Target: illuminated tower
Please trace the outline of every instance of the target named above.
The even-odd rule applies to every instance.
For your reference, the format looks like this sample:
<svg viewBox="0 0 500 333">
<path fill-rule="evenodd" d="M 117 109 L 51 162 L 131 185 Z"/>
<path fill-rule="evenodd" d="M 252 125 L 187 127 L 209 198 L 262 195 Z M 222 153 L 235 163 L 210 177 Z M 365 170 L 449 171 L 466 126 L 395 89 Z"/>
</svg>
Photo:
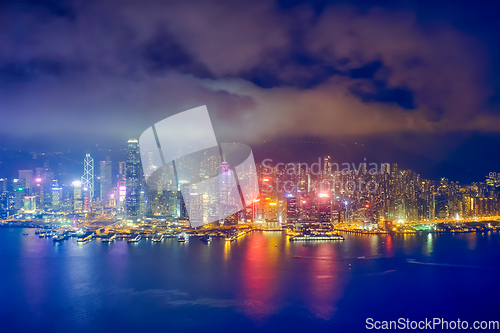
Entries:
<svg viewBox="0 0 500 333">
<path fill-rule="evenodd" d="M 297 220 L 298 216 L 297 215 L 297 204 L 296 197 L 290 193 L 286 193 L 286 207 L 287 209 L 286 220 L 288 224 L 293 224 L 298 221 Z"/>
<path fill-rule="evenodd" d="M 33 170 L 19 170 L 19 179 L 24 180 L 24 186 L 28 191 L 30 196 L 32 194 L 33 190 L 32 184 L 33 180 Z"/>
<path fill-rule="evenodd" d="M 111 180 L 112 175 L 111 162 L 108 156 L 105 161 L 100 161 L 100 200 L 104 205 L 108 205 L 109 203 L 112 187 L 112 178 Z"/>
<path fill-rule="evenodd" d="M 128 142 L 127 152 L 126 169 L 126 188 L 125 207 L 127 219 L 136 222 L 139 216 L 140 202 L 140 197 L 141 191 L 140 184 L 141 164 L 139 148 L 139 143 L 137 139 L 130 139 Z"/>
<path fill-rule="evenodd" d="M 220 170 L 220 185 L 219 183 L 220 189 L 220 203 L 224 205 L 231 205 L 231 203 L 229 199 L 231 197 L 230 194 L 230 190 L 232 187 L 232 175 L 229 164 L 228 163 L 224 161 L 221 165 Z"/>
<path fill-rule="evenodd" d="M 94 161 L 92 157 L 91 157 L 89 153 L 87 153 L 84 160 L 84 173 L 82 177 L 81 178 L 82 185 L 85 191 L 87 191 L 89 195 L 90 201 L 92 201 L 94 194 Z"/>
<path fill-rule="evenodd" d="M 74 181 L 72 184 L 74 188 L 73 201 L 73 209 L 75 213 L 81 213 L 83 210 L 82 191 L 82 185 L 81 181 Z"/>
</svg>

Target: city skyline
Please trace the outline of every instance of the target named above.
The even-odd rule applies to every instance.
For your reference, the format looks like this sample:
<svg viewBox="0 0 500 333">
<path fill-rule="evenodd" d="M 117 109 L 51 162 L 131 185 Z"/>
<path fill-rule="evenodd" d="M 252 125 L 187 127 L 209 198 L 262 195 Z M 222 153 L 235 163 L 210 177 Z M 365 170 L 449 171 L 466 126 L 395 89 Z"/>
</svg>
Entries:
<svg viewBox="0 0 500 333">
<path fill-rule="evenodd" d="M 302 221 L 333 224 L 350 222 L 365 223 L 362 227 L 374 228 L 381 221 L 406 221 L 459 220 L 474 217 L 496 216 L 500 214 L 500 203 L 498 190 L 500 186 L 500 174 L 493 171 L 486 176 L 484 181 L 465 185 L 443 177 L 437 181 L 425 179 L 411 169 L 398 169 L 397 164 L 383 163 L 379 165 L 367 161 L 357 164 L 338 164 L 328 155 L 312 164 L 298 162 L 285 164 L 268 159 L 256 165 L 259 190 L 259 202 L 248 205 L 235 215 L 235 222 L 240 223 L 270 220 L 279 227 Z M 135 222 L 153 218 L 169 218 L 189 221 L 189 206 L 197 207 L 194 211 L 204 211 L 203 207 L 213 200 L 225 204 L 225 199 L 214 191 L 195 193 L 201 201 L 194 204 L 195 197 L 181 195 L 181 187 L 197 181 L 189 173 L 199 173 L 205 177 L 221 173 L 229 175 L 229 164 L 221 157 L 220 166 L 209 159 L 198 166 L 180 162 L 184 169 L 184 176 L 165 173 L 154 188 L 147 186 L 142 171 L 138 139 L 129 139 L 127 143 L 127 157 L 125 162 L 117 161 L 117 172 L 112 172 L 113 161 L 107 156 L 103 161 L 95 161 L 100 169 L 93 170 L 94 160 L 89 153 L 85 154 L 81 179 L 62 181 L 48 166 L 48 162 L 34 170 L 29 169 L 19 170 L 18 177 L 9 179 L 2 177 L 2 216 L 6 218 L 22 211 L 31 212 L 64 212 L 68 214 L 81 214 L 96 211 L 122 214 L 127 221 Z M 206 206 L 205 210 L 218 214 L 216 209 Z M 197 219 L 199 223 L 208 217 L 201 214 Z M 227 187 L 225 180 L 220 185 Z M 88 179 L 92 179 L 91 187 Z"/>
<path fill-rule="evenodd" d="M 0 9 L 0 332 L 187 332 L 367 332 L 373 330 L 500 331 L 500 1 L 482 0 L 437 1 L 419 0 L 197 0 L 90 1 L 86 0 L 1 0 Z"/>
</svg>

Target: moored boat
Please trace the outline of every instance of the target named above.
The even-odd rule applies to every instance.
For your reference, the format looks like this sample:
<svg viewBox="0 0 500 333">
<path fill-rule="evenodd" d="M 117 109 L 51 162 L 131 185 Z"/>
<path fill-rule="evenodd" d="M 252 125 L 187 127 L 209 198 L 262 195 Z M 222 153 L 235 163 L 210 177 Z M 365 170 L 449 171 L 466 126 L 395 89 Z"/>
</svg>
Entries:
<svg viewBox="0 0 500 333">
<path fill-rule="evenodd" d="M 139 242 L 141 239 L 141 235 L 139 234 L 133 234 L 128 240 L 128 242 Z"/>
</svg>

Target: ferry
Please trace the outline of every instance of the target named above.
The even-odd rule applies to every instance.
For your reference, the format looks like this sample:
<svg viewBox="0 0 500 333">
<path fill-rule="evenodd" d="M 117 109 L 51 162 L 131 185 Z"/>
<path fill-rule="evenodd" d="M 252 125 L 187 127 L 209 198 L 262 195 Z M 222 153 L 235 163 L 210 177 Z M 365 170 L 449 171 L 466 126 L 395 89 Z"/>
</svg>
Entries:
<svg viewBox="0 0 500 333">
<path fill-rule="evenodd" d="M 164 236 L 164 234 L 157 234 L 159 235 L 155 235 L 152 239 L 152 242 L 161 242 L 163 240 Z"/>
<path fill-rule="evenodd" d="M 69 238 L 70 236 L 70 232 L 67 231 L 60 234 L 57 234 L 53 236 L 53 241 L 56 242 L 65 240 Z"/>
<path fill-rule="evenodd" d="M 288 237 L 290 241 L 327 241 L 344 240 L 344 237 L 339 235 L 334 235 L 321 234 L 317 235 L 300 235 Z"/>
<path fill-rule="evenodd" d="M 180 233 L 182 234 L 179 234 L 178 238 L 178 242 L 186 242 L 188 240 L 188 236 L 184 233 Z"/>
<path fill-rule="evenodd" d="M 82 235 L 79 235 L 77 239 L 77 242 L 83 242 L 90 241 L 93 237 L 93 232 L 89 231 Z"/>
<path fill-rule="evenodd" d="M 103 242 L 107 243 L 112 242 L 116 239 L 116 234 L 114 233 L 110 234 L 108 234 L 102 237 L 101 238 L 101 242 Z"/>
<path fill-rule="evenodd" d="M 141 235 L 139 234 L 133 234 L 128 240 L 128 242 L 139 242 L 141 239 Z"/>
<path fill-rule="evenodd" d="M 201 241 L 205 243 L 210 243 L 212 239 L 209 234 L 206 234 L 201 237 Z"/>
</svg>

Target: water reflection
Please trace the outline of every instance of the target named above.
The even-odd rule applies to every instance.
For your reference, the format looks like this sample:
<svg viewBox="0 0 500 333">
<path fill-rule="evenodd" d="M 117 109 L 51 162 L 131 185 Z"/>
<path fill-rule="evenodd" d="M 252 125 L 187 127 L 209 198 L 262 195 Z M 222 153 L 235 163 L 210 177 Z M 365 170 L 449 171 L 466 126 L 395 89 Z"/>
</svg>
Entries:
<svg viewBox="0 0 500 333">
<path fill-rule="evenodd" d="M 375 256 L 379 255 L 379 236 L 377 235 L 372 235 L 372 237 L 370 237 L 370 252 L 371 256 Z"/>
<path fill-rule="evenodd" d="M 431 256 L 433 251 L 433 249 L 434 237 L 432 233 L 428 233 L 427 238 L 426 236 L 425 246 L 423 249 L 423 253 L 428 256 Z"/>
<path fill-rule="evenodd" d="M 313 315 L 317 318 L 328 320 L 332 318 L 337 308 L 336 305 L 342 296 L 342 292 L 345 281 L 343 276 L 339 271 L 339 262 L 337 259 L 337 255 L 332 245 L 327 243 L 317 244 L 317 249 L 313 249 L 314 253 L 313 258 L 307 260 L 309 274 L 304 287 L 306 291 L 305 296 L 305 300 L 306 306 Z"/>
<path fill-rule="evenodd" d="M 466 237 L 467 245 L 469 250 L 472 250 L 476 248 L 477 244 L 478 237 L 475 237 L 477 236 L 471 233 L 467 233 L 465 239 Z"/>
<path fill-rule="evenodd" d="M 30 308 L 35 308 L 42 305 L 48 300 L 49 294 L 47 290 L 47 286 L 49 282 L 48 272 L 45 266 L 49 265 L 47 253 L 49 248 L 46 243 L 52 243 L 52 239 L 35 237 L 31 235 L 26 236 L 22 236 L 18 229 L 21 240 L 22 253 L 25 255 L 19 260 L 19 265 L 22 273 L 24 298 Z"/>
<path fill-rule="evenodd" d="M 220 331 L 236 328 L 244 322 L 243 330 L 271 332 L 279 325 L 288 325 L 289 330 L 303 332 L 311 330 L 335 332 L 362 331 L 367 316 L 397 313 L 402 310 L 418 314 L 424 304 L 442 318 L 456 315 L 456 308 L 472 310 L 471 318 L 483 312 L 498 310 L 488 301 L 498 295 L 498 270 L 477 269 L 477 267 L 498 267 L 500 238 L 498 232 L 487 234 L 346 235 L 344 242 L 289 242 L 282 233 L 255 232 L 230 243 L 216 239 L 208 245 L 194 238 L 184 245 L 171 238 L 159 243 L 143 241 L 133 245 L 121 240 L 108 245 L 95 241 L 79 245 L 74 238 L 54 246 L 52 239 L 40 239 L 32 234 L 25 236 L 0 228 L 1 291 L 2 327 L 15 327 L 17 331 L 32 331 L 36 328 L 47 331 L 108 331 L 116 332 L 135 331 L 182 331 L 188 320 L 193 330 Z M 463 288 L 463 281 L 477 281 L 473 288 Z M 408 257 L 427 264 L 409 265 Z M 354 330 L 338 326 L 338 322 L 348 326 L 357 323 Z M 459 289 L 464 296 L 449 301 Z M 396 290 L 405 290 L 403 298 Z M 432 294 L 433 303 L 425 298 Z"/>
<path fill-rule="evenodd" d="M 388 234 L 385 241 L 385 251 L 386 249 L 385 255 L 388 257 L 392 257 L 394 256 L 393 247 L 393 242 L 392 235 Z"/>
<path fill-rule="evenodd" d="M 277 309 L 277 301 L 275 298 L 279 287 L 276 274 L 278 269 L 277 260 L 278 249 L 272 243 L 264 233 L 256 233 L 247 239 L 245 253 L 244 252 L 242 271 L 242 295 L 241 293 L 243 311 L 249 317 L 257 321 L 262 321 L 272 315 Z"/>
</svg>

